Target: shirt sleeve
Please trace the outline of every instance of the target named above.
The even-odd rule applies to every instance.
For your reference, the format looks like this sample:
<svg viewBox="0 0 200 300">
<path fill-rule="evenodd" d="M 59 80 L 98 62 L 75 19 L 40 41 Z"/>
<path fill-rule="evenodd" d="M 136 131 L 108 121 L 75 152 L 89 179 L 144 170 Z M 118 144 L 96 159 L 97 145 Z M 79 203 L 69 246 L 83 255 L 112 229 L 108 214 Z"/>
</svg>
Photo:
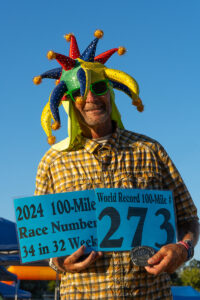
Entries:
<svg viewBox="0 0 200 300">
<path fill-rule="evenodd" d="M 163 147 L 159 144 L 158 145 L 158 155 L 162 165 L 163 175 L 162 173 L 163 181 L 163 185 L 165 189 L 170 190 L 173 192 L 174 200 L 176 211 L 177 225 L 178 225 L 187 221 L 198 220 L 197 212 L 197 208 L 196 208 L 189 192 L 180 174 L 172 161 L 168 155 Z"/>
<path fill-rule="evenodd" d="M 48 152 L 47 152 L 40 162 L 38 168 L 36 178 L 36 184 L 35 195 L 38 195 L 51 194 L 55 193 L 54 188 L 53 180 L 50 169 L 50 163 L 49 159 Z"/>
</svg>

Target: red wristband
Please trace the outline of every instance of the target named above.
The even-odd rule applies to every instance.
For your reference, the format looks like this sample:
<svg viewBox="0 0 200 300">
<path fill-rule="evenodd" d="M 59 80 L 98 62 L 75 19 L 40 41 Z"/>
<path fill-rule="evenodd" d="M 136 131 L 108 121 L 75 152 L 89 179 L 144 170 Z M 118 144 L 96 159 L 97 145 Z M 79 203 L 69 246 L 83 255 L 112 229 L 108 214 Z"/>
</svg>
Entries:
<svg viewBox="0 0 200 300">
<path fill-rule="evenodd" d="M 179 241 L 178 243 L 177 241 L 177 244 L 181 244 L 188 250 L 189 249 L 189 245 L 183 241 Z"/>
</svg>

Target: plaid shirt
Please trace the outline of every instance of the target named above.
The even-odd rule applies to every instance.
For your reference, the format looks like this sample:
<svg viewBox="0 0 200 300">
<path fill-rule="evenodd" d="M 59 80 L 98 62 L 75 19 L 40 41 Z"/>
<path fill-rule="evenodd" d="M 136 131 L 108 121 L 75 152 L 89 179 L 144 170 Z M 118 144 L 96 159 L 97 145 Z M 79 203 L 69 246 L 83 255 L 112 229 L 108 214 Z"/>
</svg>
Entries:
<svg viewBox="0 0 200 300">
<path fill-rule="evenodd" d="M 117 129 L 104 145 L 92 140 L 83 138 L 79 146 L 75 151 L 58 151 L 51 148 L 44 156 L 39 165 L 36 181 L 36 190 L 35 195 L 83 190 L 97 188 L 129 188 L 171 190 L 174 195 L 178 228 L 181 227 L 181 223 L 187 220 L 197 219 L 197 212 L 192 200 L 176 168 L 163 148 L 159 143 L 145 136 L 124 130 Z M 170 285 L 169 275 L 166 273 L 156 276 L 147 273 L 143 267 L 138 267 L 134 266 L 130 258 L 129 252 L 105 252 L 103 258 L 98 260 L 85 270 L 78 273 L 66 273 L 62 275 L 61 286 L 61 299 L 151 299 L 172 299 Z"/>
</svg>

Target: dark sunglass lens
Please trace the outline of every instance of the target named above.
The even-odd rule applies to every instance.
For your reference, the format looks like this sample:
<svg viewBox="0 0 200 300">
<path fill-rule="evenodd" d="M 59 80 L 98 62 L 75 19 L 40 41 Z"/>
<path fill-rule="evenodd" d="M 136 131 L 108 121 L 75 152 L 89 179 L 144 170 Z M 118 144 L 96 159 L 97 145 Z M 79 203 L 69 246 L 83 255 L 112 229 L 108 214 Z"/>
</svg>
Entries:
<svg viewBox="0 0 200 300">
<path fill-rule="evenodd" d="M 80 96 L 80 89 L 77 90 L 72 92 L 72 95 L 74 99 L 75 99 L 75 98 Z"/>
<path fill-rule="evenodd" d="M 99 94 L 106 93 L 107 89 L 107 85 L 106 82 L 102 81 L 99 82 L 95 83 L 94 83 L 92 87 L 92 88 L 94 92 L 94 93 Z"/>
</svg>

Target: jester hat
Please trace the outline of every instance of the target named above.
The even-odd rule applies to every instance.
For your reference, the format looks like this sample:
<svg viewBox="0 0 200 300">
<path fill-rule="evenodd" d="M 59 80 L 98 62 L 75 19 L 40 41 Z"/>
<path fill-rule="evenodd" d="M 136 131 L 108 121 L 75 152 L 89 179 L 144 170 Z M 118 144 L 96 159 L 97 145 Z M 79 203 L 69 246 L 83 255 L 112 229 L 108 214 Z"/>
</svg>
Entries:
<svg viewBox="0 0 200 300">
<path fill-rule="evenodd" d="M 119 55 L 123 55 L 126 51 L 125 47 L 114 48 L 103 53 L 97 56 L 95 56 L 98 40 L 103 37 L 103 31 L 97 29 L 94 34 L 95 38 L 89 45 L 82 54 L 80 54 L 77 42 L 75 36 L 72 34 L 65 35 L 66 40 L 70 43 L 69 57 L 52 51 L 47 52 L 48 59 L 56 59 L 61 67 L 53 69 L 43 73 L 39 76 L 34 77 L 33 81 L 36 85 L 40 84 L 43 78 L 51 78 L 57 80 L 57 84 L 50 95 L 49 99 L 42 112 L 41 121 L 42 126 L 48 138 L 48 143 L 52 145 L 55 143 L 55 138 L 52 134 L 52 129 L 56 130 L 60 128 L 60 122 L 59 107 L 62 103 L 68 115 L 68 138 L 52 147 L 59 150 L 64 149 L 73 149 L 81 136 L 81 129 L 74 110 L 72 102 L 67 96 L 67 93 L 76 89 L 80 89 L 80 97 L 76 98 L 76 101 L 82 102 L 86 100 L 91 84 L 98 81 L 104 80 L 108 80 L 111 97 L 111 104 L 112 108 L 111 119 L 117 122 L 119 128 L 123 128 L 120 114 L 115 104 L 114 97 L 113 88 L 120 90 L 127 94 L 132 100 L 132 104 L 136 106 L 139 112 L 143 112 L 143 105 L 141 100 L 139 97 L 139 88 L 136 80 L 126 73 L 121 71 L 108 68 L 104 65 L 109 58 L 117 51 Z"/>
</svg>

